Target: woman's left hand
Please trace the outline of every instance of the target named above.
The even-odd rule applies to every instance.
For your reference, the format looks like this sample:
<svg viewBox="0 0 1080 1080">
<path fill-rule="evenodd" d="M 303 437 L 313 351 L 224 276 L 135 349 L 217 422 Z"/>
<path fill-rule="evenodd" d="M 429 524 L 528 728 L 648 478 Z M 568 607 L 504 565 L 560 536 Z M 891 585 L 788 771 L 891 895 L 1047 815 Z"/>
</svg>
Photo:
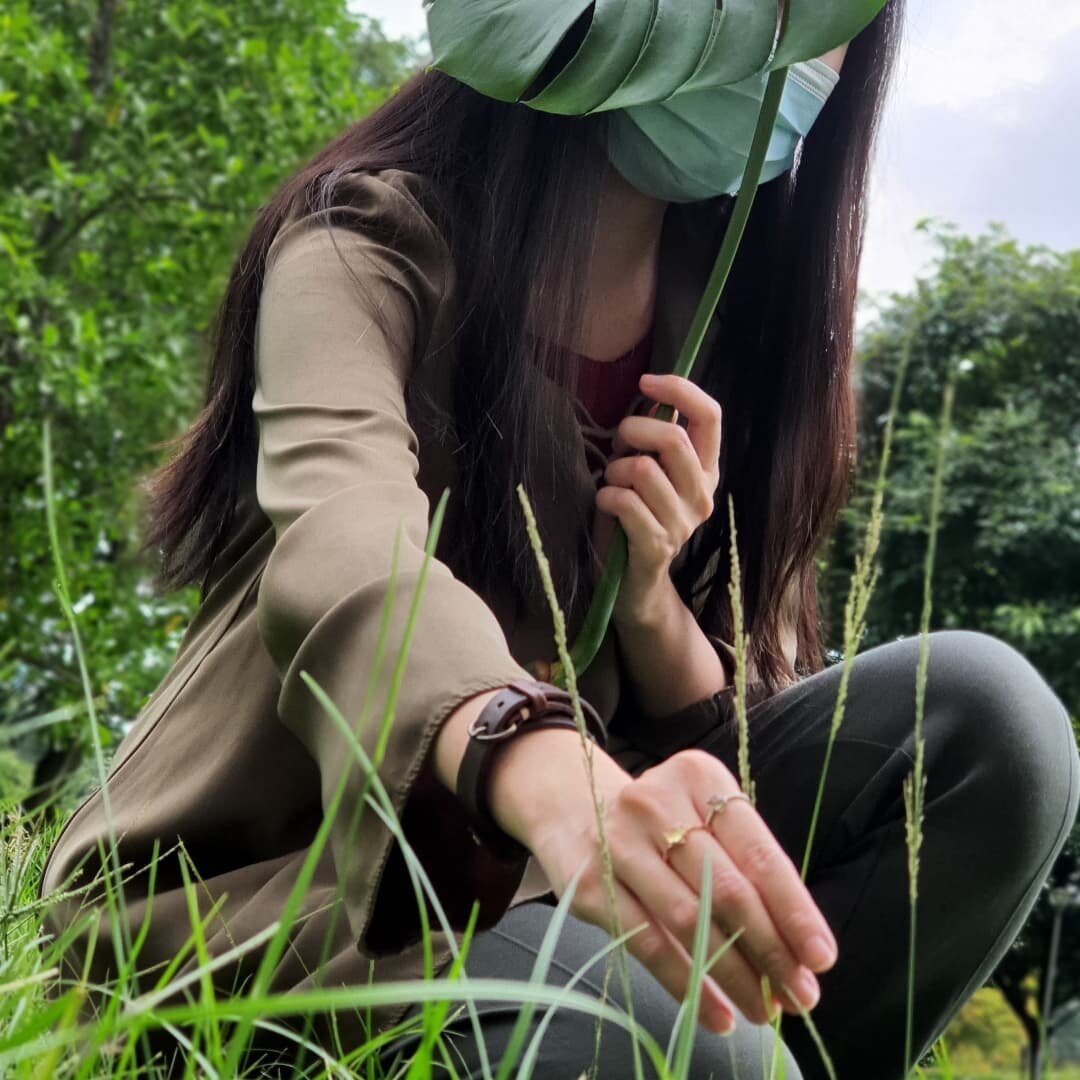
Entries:
<svg viewBox="0 0 1080 1080">
<path fill-rule="evenodd" d="M 605 485 L 597 491 L 594 535 L 601 550 L 606 546 L 600 538 L 609 535 L 616 519 L 622 524 L 628 543 L 628 563 L 616 603 L 615 616 L 639 621 L 647 619 L 649 610 L 670 586 L 670 566 L 697 528 L 711 517 L 719 476 L 719 454 L 721 443 L 721 408 L 718 402 L 690 380 L 676 375 L 645 374 L 639 384 L 643 394 L 676 410 L 675 419 L 666 421 L 650 416 L 628 416 L 618 425 L 613 454 L 626 448 L 643 452 L 612 458 L 604 472 Z M 688 420 L 685 428 L 676 421 L 679 415 Z"/>
</svg>

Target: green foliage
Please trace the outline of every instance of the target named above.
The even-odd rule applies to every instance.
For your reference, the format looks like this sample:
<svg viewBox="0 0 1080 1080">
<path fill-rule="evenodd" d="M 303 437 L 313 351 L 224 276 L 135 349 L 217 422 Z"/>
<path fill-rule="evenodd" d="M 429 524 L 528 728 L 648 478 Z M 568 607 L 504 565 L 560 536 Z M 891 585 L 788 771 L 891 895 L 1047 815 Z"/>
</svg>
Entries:
<svg viewBox="0 0 1080 1080">
<path fill-rule="evenodd" d="M 859 382 L 861 392 L 860 473 L 854 496 L 843 515 L 824 575 L 833 639 L 838 641 L 850 570 L 871 506 L 871 483 L 880 453 L 889 399 L 916 304 L 922 312 L 913 337 L 905 390 L 898 414 L 881 541 L 880 573 L 868 613 L 865 647 L 918 632 L 937 417 L 946 384 L 955 379 L 955 400 L 933 587 L 933 627 L 978 629 L 1007 640 L 1031 660 L 1062 699 L 1076 724 L 1080 713 L 1080 469 L 1080 253 L 1019 246 L 998 224 L 979 237 L 962 237 L 954 227 L 926 221 L 921 225 L 939 248 L 933 269 L 910 296 L 893 294 L 861 340 Z M 1043 898 L 995 975 L 996 983 L 1031 1039 L 1036 1035 L 1035 1007 L 1048 950 L 1052 912 Z M 1080 993 L 1080 919 L 1065 918 L 1055 1001 Z M 1080 822 L 1052 870 L 1051 885 L 1080 877 Z"/>
<path fill-rule="evenodd" d="M 954 1066 L 963 1072 L 977 1072 L 987 1068 L 1008 1069 L 1016 1066 L 1020 1060 L 1025 1041 L 1025 1034 L 1019 1022 L 999 992 L 991 988 L 982 988 L 962 1008 L 949 1028 L 946 1039 Z"/>
<path fill-rule="evenodd" d="M 956 395 L 934 589 L 934 626 L 980 629 L 1009 641 L 1032 660 L 1076 717 L 1080 712 L 1080 482 L 1076 449 L 1080 444 L 1080 252 L 1057 253 L 1041 247 L 1021 248 L 997 225 L 978 238 L 962 237 L 953 227 L 923 223 L 939 248 L 933 275 L 919 282 L 917 296 L 895 295 L 861 342 L 862 425 L 859 451 L 871 475 L 895 371 L 913 304 L 918 300 L 925 313 L 913 342 L 907 389 L 900 407 L 881 552 L 881 575 L 869 610 L 867 646 L 917 632 L 922 596 L 922 573 L 936 420 L 946 382 L 956 379 Z M 827 579 L 830 597 L 843 597 L 854 542 L 865 522 L 869 500 L 863 483 L 843 515 Z"/>
<path fill-rule="evenodd" d="M 0 807 L 15 804 L 25 796 L 30 788 L 32 780 L 32 769 L 22 757 L 10 750 L 0 750 Z"/>
<path fill-rule="evenodd" d="M 191 610 L 192 595 L 158 597 L 151 586 L 149 560 L 140 557 L 137 479 L 161 459 L 161 444 L 181 432 L 198 408 L 211 320 L 232 260 L 258 209 L 284 177 L 327 140 L 380 102 L 414 63 L 409 47 L 384 38 L 376 24 L 349 15 L 344 0 L 314 0 L 300 5 L 261 0 L 235 5 L 196 0 L 163 2 L 98 0 L 13 0 L 0 15 L 0 143 L 9 151 L 0 158 L 0 576 L 0 643 L 10 642 L 0 723 L 11 725 L 82 701 L 69 638 L 55 601 L 40 482 L 40 435 L 43 418 L 51 418 L 56 449 L 57 499 L 76 573 L 72 598 L 91 657 L 101 715 L 113 729 L 132 717 L 167 668 Z M 86 734 L 85 717 L 74 716 L 40 728 L 28 753 L 62 749 Z"/>
</svg>

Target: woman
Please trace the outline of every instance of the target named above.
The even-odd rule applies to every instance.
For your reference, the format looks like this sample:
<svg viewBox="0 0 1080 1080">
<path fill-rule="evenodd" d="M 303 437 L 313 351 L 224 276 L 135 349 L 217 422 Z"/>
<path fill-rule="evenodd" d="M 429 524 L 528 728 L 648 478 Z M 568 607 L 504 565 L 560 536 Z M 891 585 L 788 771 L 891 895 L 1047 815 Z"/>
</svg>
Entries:
<svg viewBox="0 0 1080 1080">
<path fill-rule="evenodd" d="M 666 199 L 632 184 L 606 153 L 604 115 L 573 120 L 494 102 L 437 71 L 418 75 L 378 112 L 331 142 L 263 208 L 224 296 L 205 409 L 154 484 L 152 537 L 171 583 L 200 583 L 203 601 L 168 675 L 117 752 L 107 787 L 126 879 L 126 924 L 146 932 L 138 963 L 149 986 L 192 934 L 177 842 L 203 880 L 197 895 L 221 991 L 246 985 L 266 951 L 239 948 L 279 918 L 318 828 L 344 793 L 287 946 L 268 971 L 273 992 L 422 977 L 421 919 L 403 851 L 384 821 L 362 807 L 365 782 L 349 743 L 306 679 L 323 688 L 359 736 L 455 931 L 479 904 L 478 931 L 464 962 L 467 976 L 527 978 L 558 898 L 579 876 L 547 979 L 599 995 L 602 965 L 591 962 L 616 928 L 628 931 L 634 1017 L 664 1046 L 684 996 L 705 858 L 712 868 L 710 951 L 736 937 L 704 981 L 692 1075 L 755 1077 L 768 1061 L 768 1019 L 782 1009 L 786 1076 L 827 1075 L 799 1009 L 809 1009 L 841 1078 L 903 1076 L 907 893 L 902 782 L 911 767 L 916 642 L 901 641 L 858 656 L 804 886 L 798 875 L 839 677 L 821 666 L 813 558 L 842 501 L 850 463 L 852 326 L 868 164 L 902 13 L 895 0 L 849 44 L 819 58 L 838 78 L 797 164 L 761 188 L 724 302 L 709 330 L 696 384 L 669 375 L 731 211 L 731 196 Z M 975 633 L 937 633 L 931 643 L 926 721 L 927 783 L 913 1049 L 922 1054 L 1015 938 L 1077 811 L 1078 761 L 1065 710 L 1030 665 L 1007 646 Z M 630 556 L 611 631 L 578 686 L 599 722 L 593 761 L 614 868 L 615 917 L 602 884 L 600 838 L 576 729 L 529 730 L 485 754 L 469 727 L 490 723 L 507 687 L 542 690 L 553 650 L 550 618 L 514 489 L 522 481 L 534 505 L 572 640 L 580 627 L 603 546 L 616 517 L 626 530 Z M 726 501 L 732 496 L 739 528 L 751 691 L 750 755 L 757 805 L 740 796 L 731 688 Z M 546 1031 L 534 1076 L 579 1076 L 594 1057 L 594 1022 L 586 1013 L 561 1008 Z M 57 889 L 108 834 L 106 807 L 97 792 L 74 814 L 52 850 L 43 889 Z M 501 1057 L 516 1016 L 491 1002 L 447 1037 L 469 1076 Z M 417 1009 L 405 1001 L 317 1025 L 319 1041 L 352 1050 Z M 104 983 L 116 973 L 111 924 L 73 937 L 69 975 Z M 401 671 L 390 658 L 405 638 L 433 507 L 447 487 L 451 495 Z M 603 1027 L 599 1076 L 631 1076 L 631 1046 L 618 1027 Z M 453 956 L 447 934 L 430 933 L 439 974 Z M 58 934 L 81 916 L 71 900 L 50 915 Z M 386 1065 L 419 1041 L 401 1034 L 381 1050 Z M 679 424 L 647 415 L 654 401 L 677 407 Z M 151 906 L 147 867 L 160 844 Z"/>
</svg>

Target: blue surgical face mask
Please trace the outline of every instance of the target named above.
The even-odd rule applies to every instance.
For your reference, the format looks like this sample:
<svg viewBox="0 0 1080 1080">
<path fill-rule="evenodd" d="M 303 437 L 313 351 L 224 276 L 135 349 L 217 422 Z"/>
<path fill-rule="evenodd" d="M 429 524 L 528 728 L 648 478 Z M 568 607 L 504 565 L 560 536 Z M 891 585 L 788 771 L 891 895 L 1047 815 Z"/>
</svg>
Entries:
<svg viewBox="0 0 1080 1080">
<path fill-rule="evenodd" d="M 678 94 L 664 102 L 614 110 L 609 118 L 608 155 L 613 166 L 638 190 L 660 200 L 685 203 L 737 192 L 742 180 L 769 73 L 765 72 L 742 82 L 705 90 Z M 760 182 L 770 181 L 793 167 L 798 142 L 810 131 L 840 76 L 825 62 L 815 59 L 790 66 Z"/>
</svg>

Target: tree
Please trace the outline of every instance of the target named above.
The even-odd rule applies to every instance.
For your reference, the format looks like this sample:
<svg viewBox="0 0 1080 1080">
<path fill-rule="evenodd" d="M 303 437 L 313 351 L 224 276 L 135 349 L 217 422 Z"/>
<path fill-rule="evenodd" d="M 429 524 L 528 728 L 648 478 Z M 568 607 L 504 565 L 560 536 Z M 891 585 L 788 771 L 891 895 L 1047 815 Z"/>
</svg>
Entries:
<svg viewBox="0 0 1080 1080">
<path fill-rule="evenodd" d="M 1052 924 L 1054 915 L 1046 896 L 1052 888 L 1080 880 L 1080 822 L 1074 828 L 1062 854 L 1057 860 L 1039 901 L 1021 934 L 995 972 L 994 981 L 1024 1026 L 1029 1042 L 1029 1049 L 1037 1045 L 1040 1036 L 1038 1019 L 1042 1003 Z M 1080 911 L 1074 909 L 1063 913 L 1059 956 L 1050 1015 L 1063 1003 L 1080 996 Z"/>
<path fill-rule="evenodd" d="M 869 482 L 875 470 L 897 365 L 909 330 L 914 326 L 906 387 L 896 421 L 895 448 L 886 497 L 879 579 L 869 613 L 866 647 L 917 632 L 922 605 L 923 567 L 937 421 L 945 385 L 953 379 L 957 389 L 933 591 L 933 627 L 982 629 L 1008 641 L 1029 657 L 1062 699 L 1075 723 L 1080 712 L 1080 443 L 1080 252 L 1054 252 L 1042 246 L 1021 248 L 996 224 L 980 237 L 962 237 L 953 226 L 923 222 L 939 249 L 932 272 L 908 295 L 891 294 L 860 341 L 859 386 L 861 403 L 860 480 L 837 532 L 824 577 L 836 641 L 855 548 L 866 526 Z M 1032 1041 L 1038 1028 L 1031 1001 L 1039 1002 L 1052 916 L 1044 895 L 994 978 Z M 1080 993 L 1080 917 L 1066 915 L 1055 1001 Z M 1052 871 L 1052 884 L 1080 875 L 1080 828 L 1078 824 Z"/>
<path fill-rule="evenodd" d="M 1080 709 L 1080 549 L 1080 481 L 1077 469 L 1080 425 L 1080 252 L 1056 253 L 1042 247 L 1019 248 L 997 224 L 979 238 L 962 237 L 951 227 L 922 223 L 940 248 L 934 271 L 910 296 L 895 294 L 860 343 L 859 377 L 862 418 L 859 452 L 866 467 L 861 487 L 843 516 L 827 581 L 835 619 L 840 618 L 854 542 L 864 526 L 868 502 L 866 486 L 877 458 L 897 362 L 917 303 L 922 309 L 896 432 L 896 451 L 889 481 L 879 583 L 870 609 L 868 646 L 917 630 L 919 621 L 933 444 L 943 389 L 951 378 L 957 383 L 954 423 L 934 585 L 934 621 L 938 627 L 974 627 L 997 634 L 1023 651 L 1051 683 L 1074 718 Z"/>
<path fill-rule="evenodd" d="M 22 744 L 39 759 L 38 781 L 82 754 L 86 724 L 67 634 L 51 591 L 52 571 L 43 515 L 40 448 L 42 419 L 51 417 L 56 455 L 57 493 L 81 623 L 107 728 L 120 733 L 167 668 L 191 609 L 191 595 L 156 596 L 149 561 L 140 556 L 136 479 L 159 461 L 161 443 L 181 431 L 199 403 L 208 327 L 238 246 L 263 200 L 318 146 L 380 102 L 415 63 L 409 47 L 386 39 L 374 22 L 349 15 L 345 0 L 310 0 L 302 5 L 255 0 L 239 5 L 196 0 L 13 0 L 0 15 L 0 142 L 8 151 L 0 160 L 0 627 L 6 692 L 0 703 L 0 725 L 49 712 L 68 717 Z"/>
<path fill-rule="evenodd" d="M 1013 1069 L 1020 1058 L 1025 1032 L 998 990 L 983 988 L 978 991 L 964 1004 L 948 1030 L 947 1043 L 953 1066 L 959 1071 L 972 1072 L 989 1067 L 1000 1069 Z"/>
</svg>

